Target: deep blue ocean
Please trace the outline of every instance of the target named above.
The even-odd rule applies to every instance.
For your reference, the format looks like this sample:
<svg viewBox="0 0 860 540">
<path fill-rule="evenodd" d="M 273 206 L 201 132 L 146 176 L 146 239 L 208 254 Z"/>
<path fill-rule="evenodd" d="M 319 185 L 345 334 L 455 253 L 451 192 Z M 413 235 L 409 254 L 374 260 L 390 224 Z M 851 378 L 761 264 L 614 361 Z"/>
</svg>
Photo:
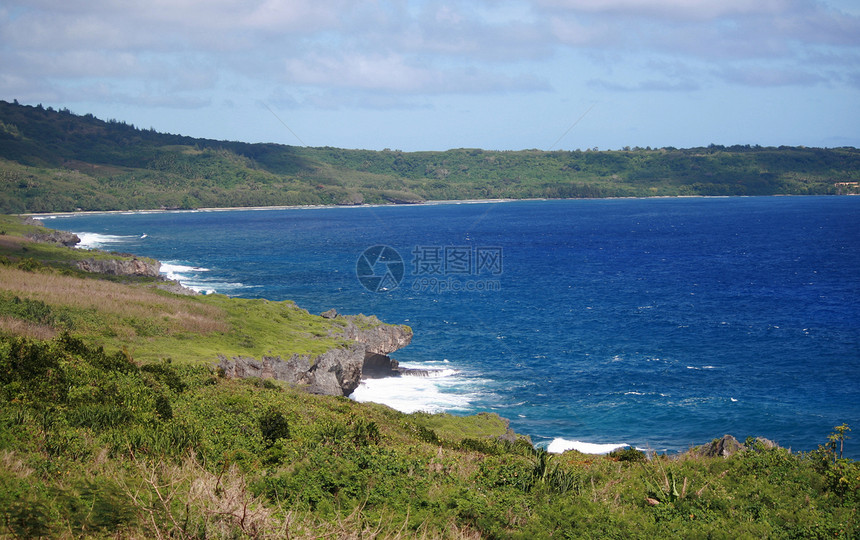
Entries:
<svg viewBox="0 0 860 540">
<path fill-rule="evenodd" d="M 657 451 L 678 451 L 729 433 L 741 439 L 760 435 L 797 450 L 810 450 L 825 442 L 833 427 L 847 422 L 855 431 L 845 454 L 860 458 L 860 197 L 764 197 L 535 201 L 336 208 L 316 208 L 77 215 L 47 218 L 47 226 L 79 233 L 88 246 L 155 257 L 165 262 L 164 271 L 197 290 L 273 300 L 290 299 L 315 314 L 334 307 L 341 313 L 377 314 L 385 322 L 410 325 L 416 333 L 412 344 L 392 355 L 406 366 L 436 369 L 435 376 L 370 381 L 357 389 L 354 399 L 385 402 L 401 410 L 447 411 L 456 415 L 491 410 L 510 420 L 512 429 L 556 450 L 569 447 L 600 451 L 625 443 Z"/>
</svg>

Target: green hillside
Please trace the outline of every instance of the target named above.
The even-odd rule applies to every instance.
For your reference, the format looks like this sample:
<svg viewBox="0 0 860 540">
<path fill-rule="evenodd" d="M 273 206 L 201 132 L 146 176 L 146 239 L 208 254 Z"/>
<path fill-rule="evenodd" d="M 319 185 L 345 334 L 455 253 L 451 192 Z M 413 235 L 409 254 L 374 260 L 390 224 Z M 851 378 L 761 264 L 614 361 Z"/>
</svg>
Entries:
<svg viewBox="0 0 860 540">
<path fill-rule="evenodd" d="M 836 183 L 860 181 L 860 151 L 854 148 L 756 147 L 745 146 L 694 148 L 628 149 L 613 151 L 495 151 L 476 149 L 457 149 L 440 152 L 369 151 L 218 141 L 157 133 L 114 120 L 105 121 L 86 115 L 0 101 L 0 213 L 244 206 L 415 202 L 425 200 L 489 198 L 558 198 L 635 196 L 829 194 L 847 191 Z"/>
</svg>

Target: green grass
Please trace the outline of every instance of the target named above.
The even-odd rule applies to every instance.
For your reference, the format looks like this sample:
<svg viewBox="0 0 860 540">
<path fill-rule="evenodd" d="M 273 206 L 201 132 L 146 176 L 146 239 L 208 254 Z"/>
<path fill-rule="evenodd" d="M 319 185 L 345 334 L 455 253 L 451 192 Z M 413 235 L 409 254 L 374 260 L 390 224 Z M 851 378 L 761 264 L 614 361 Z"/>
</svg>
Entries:
<svg viewBox="0 0 860 540">
<path fill-rule="evenodd" d="M 139 361 L 150 362 L 168 358 L 178 363 L 212 365 L 220 356 L 280 356 L 286 359 L 294 354 L 314 356 L 346 344 L 343 339 L 332 336 L 342 330 L 343 321 L 326 319 L 309 313 L 289 301 L 273 302 L 261 299 L 233 299 L 221 295 L 181 296 L 156 288 L 160 279 L 92 274 L 78 270 L 72 263 L 84 258 L 123 258 L 119 255 L 74 249 L 30 241 L 19 235 L 34 232 L 47 232 L 43 228 L 22 226 L 17 218 L 3 216 L 0 222 L 10 233 L 0 238 L 0 320 L 0 329 L 46 339 L 65 331 L 81 336 L 90 343 L 118 350 L 129 350 Z M 374 317 L 358 317 L 359 326 L 369 327 L 380 322 Z"/>
<path fill-rule="evenodd" d="M 508 427 L 508 422 L 495 413 L 481 413 L 467 418 L 445 414 L 434 414 L 416 413 L 413 417 L 415 424 L 432 431 L 441 439 L 458 441 L 467 438 L 477 439 L 482 438 L 499 438 L 506 434 Z"/>
<path fill-rule="evenodd" d="M 635 461 L 570 452 L 556 457 L 526 445 L 499 441 L 506 424 L 497 415 L 455 416 L 400 413 L 384 406 L 357 403 L 345 398 L 310 395 L 271 381 L 222 379 L 206 367 L 161 363 L 138 366 L 125 354 L 99 350 L 66 335 L 47 342 L 0 337 L 0 536 L 17 537 L 351 538 L 364 537 L 407 538 L 709 538 L 855 538 L 860 532 L 860 464 L 840 458 L 830 443 L 807 455 L 752 445 L 728 459 L 696 457 L 692 454 Z M 427 440 L 431 428 L 440 440 Z"/>
<path fill-rule="evenodd" d="M 181 363 L 216 361 L 219 354 L 227 356 L 251 356 L 257 358 L 264 356 L 279 356 L 286 359 L 294 354 L 316 356 L 334 348 L 348 344 L 345 340 L 330 336 L 343 328 L 332 320 L 310 314 L 290 301 L 274 302 L 261 299 L 246 299 L 230 298 L 220 295 L 209 295 L 190 299 L 203 305 L 215 307 L 223 313 L 223 320 L 231 330 L 203 335 L 188 333 L 172 337 L 151 337 L 135 342 L 135 356 L 147 360 L 166 356 Z"/>
</svg>

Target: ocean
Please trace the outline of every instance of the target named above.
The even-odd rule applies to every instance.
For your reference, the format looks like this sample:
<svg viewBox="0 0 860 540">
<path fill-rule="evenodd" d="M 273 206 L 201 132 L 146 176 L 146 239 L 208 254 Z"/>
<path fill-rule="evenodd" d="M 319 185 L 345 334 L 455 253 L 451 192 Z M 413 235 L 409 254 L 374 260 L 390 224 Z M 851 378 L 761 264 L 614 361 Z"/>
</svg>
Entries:
<svg viewBox="0 0 860 540">
<path fill-rule="evenodd" d="M 681 451 L 729 433 L 742 441 L 748 436 L 764 436 L 794 450 L 808 451 L 825 442 L 833 427 L 845 423 L 860 432 L 860 197 L 758 197 L 570 200 L 454 203 L 420 205 L 86 214 L 46 217 L 47 226 L 78 233 L 85 246 L 159 258 L 165 274 L 198 291 L 250 298 L 290 299 L 314 314 L 333 308 L 344 314 L 375 314 L 388 323 L 411 325 L 415 335 L 411 345 L 391 355 L 405 366 L 433 370 L 431 376 L 368 380 L 353 393 L 353 400 L 382 402 L 405 412 L 420 410 L 458 414 L 493 411 L 510 420 L 511 428 L 554 452 L 570 448 L 599 453 L 625 444 L 662 453 Z M 860 458 L 860 443 L 847 441 L 846 456 Z"/>
</svg>

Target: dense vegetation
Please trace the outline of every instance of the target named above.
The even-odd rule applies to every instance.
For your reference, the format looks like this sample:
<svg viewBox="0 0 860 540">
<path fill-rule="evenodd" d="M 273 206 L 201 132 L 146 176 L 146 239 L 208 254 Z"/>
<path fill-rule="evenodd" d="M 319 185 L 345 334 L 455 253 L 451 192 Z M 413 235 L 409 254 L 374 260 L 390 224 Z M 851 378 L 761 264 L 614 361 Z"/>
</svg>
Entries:
<svg viewBox="0 0 860 540">
<path fill-rule="evenodd" d="M 857 185 L 836 185 L 860 181 L 860 151 L 853 148 L 830 149 L 795 147 L 710 146 L 705 148 L 638 148 L 613 151 L 500 151 L 457 149 L 440 152 L 367 151 L 218 141 L 158 133 L 113 120 L 107 122 L 85 115 L 0 101 L 0 213 L 167 208 L 404 202 L 427 200 L 486 198 L 556 198 L 629 196 L 822 194 L 857 191 Z"/>
<path fill-rule="evenodd" d="M 105 352 L 65 333 L 49 342 L 3 335 L 0 344 L 0 534 L 11 536 L 162 538 L 358 537 L 541 538 L 553 537 L 652 538 L 659 537 L 856 538 L 860 531 L 860 465 L 839 457 L 838 437 L 817 451 L 802 455 L 748 441 L 748 449 L 731 457 L 658 456 L 648 461 L 640 451 L 628 449 L 606 457 L 577 454 L 550 455 L 522 440 L 504 441 L 505 424 L 493 414 L 467 418 L 419 414 L 405 415 L 382 406 L 359 404 L 347 399 L 309 395 L 266 380 L 224 380 L 205 367 L 179 366 L 165 361 L 140 365 L 124 352 Z"/>
</svg>

